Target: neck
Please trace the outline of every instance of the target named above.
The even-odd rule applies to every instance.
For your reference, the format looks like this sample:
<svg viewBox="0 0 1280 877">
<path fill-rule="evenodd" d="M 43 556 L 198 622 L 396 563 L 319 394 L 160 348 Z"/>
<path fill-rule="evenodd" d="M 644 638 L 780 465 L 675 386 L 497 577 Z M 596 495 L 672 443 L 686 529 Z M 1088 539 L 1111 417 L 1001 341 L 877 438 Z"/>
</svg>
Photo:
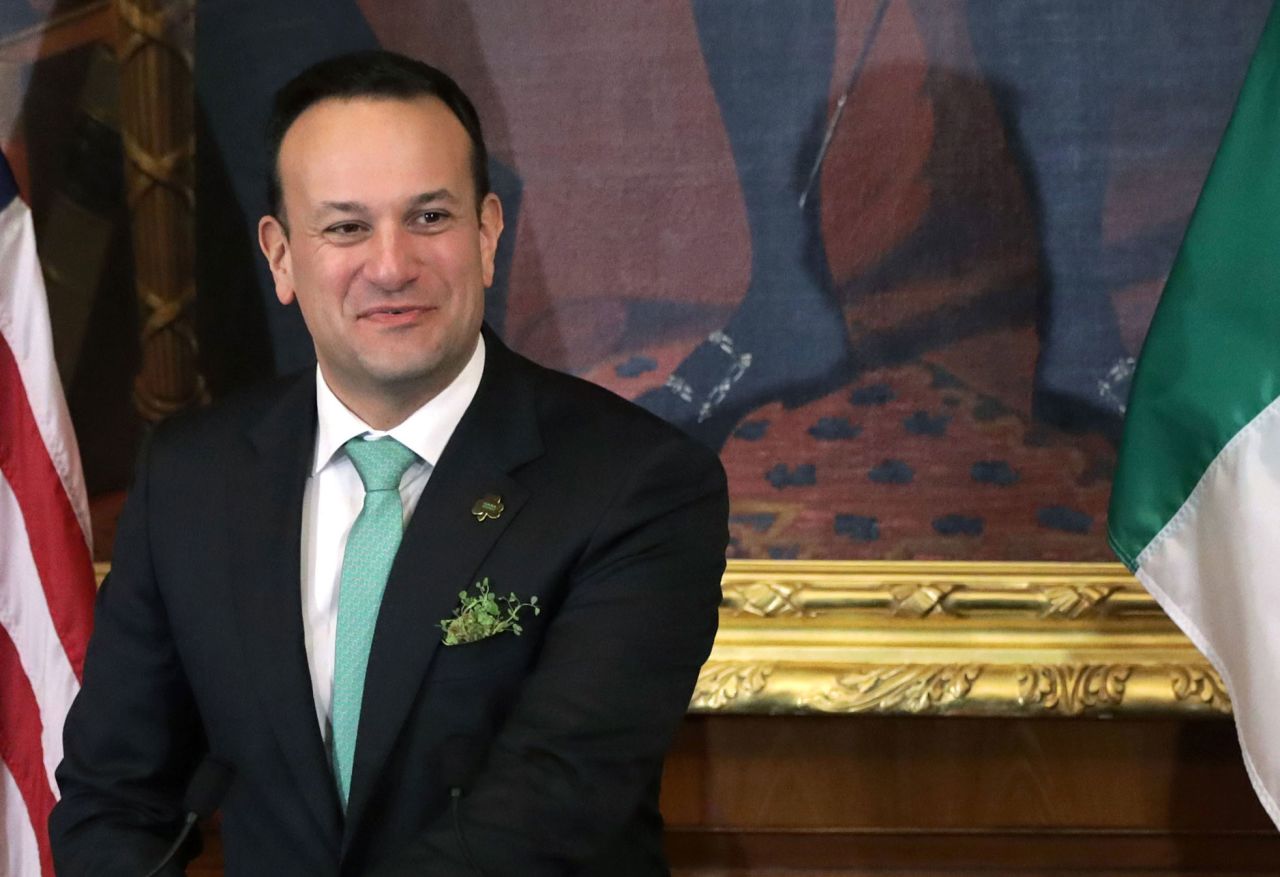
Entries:
<svg viewBox="0 0 1280 877">
<path fill-rule="evenodd" d="M 472 361 L 480 344 L 479 332 L 465 356 L 446 358 L 425 373 L 410 374 L 399 380 L 380 379 L 365 372 L 328 368 L 323 360 L 318 357 L 320 372 L 329 390 L 346 408 L 375 430 L 384 431 L 397 426 L 449 387 L 462 373 Z"/>
<path fill-rule="evenodd" d="M 353 396 L 331 386 L 338 400 L 371 428 L 381 431 L 390 430 L 406 420 L 414 412 L 431 400 L 437 393 L 433 393 L 418 399 L 373 399 Z"/>
<path fill-rule="evenodd" d="M 461 373 L 461 369 L 426 383 L 415 382 L 411 385 L 407 381 L 404 386 L 380 384 L 367 387 L 354 387 L 333 381 L 321 366 L 321 372 L 327 385 L 339 401 L 366 424 L 376 430 L 385 431 L 394 428 L 437 396 Z"/>
</svg>

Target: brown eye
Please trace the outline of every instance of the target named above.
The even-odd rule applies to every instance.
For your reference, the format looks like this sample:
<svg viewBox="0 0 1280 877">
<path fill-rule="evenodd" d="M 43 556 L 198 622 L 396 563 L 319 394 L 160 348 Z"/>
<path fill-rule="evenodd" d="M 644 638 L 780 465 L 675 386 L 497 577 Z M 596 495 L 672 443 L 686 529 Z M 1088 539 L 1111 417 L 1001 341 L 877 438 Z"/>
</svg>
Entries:
<svg viewBox="0 0 1280 877">
<path fill-rule="evenodd" d="M 351 222 L 337 224 L 329 228 L 328 232 L 340 235 L 352 235 L 360 233 L 363 230 L 361 224 Z"/>
</svg>

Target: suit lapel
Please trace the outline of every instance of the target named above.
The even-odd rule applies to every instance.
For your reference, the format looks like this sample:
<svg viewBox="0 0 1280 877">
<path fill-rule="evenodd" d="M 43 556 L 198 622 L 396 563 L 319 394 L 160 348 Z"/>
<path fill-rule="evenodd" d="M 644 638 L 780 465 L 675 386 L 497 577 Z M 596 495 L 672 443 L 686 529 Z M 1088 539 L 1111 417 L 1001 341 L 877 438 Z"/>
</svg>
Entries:
<svg viewBox="0 0 1280 877">
<path fill-rule="evenodd" d="M 315 416 L 314 379 L 300 378 L 250 431 L 245 462 L 228 473 L 234 496 L 248 498 L 232 517 L 233 593 L 243 646 L 264 711 L 275 731 L 281 750 L 325 839 L 338 837 L 342 812 L 318 725 L 304 643 L 301 604 L 300 536 L 303 495 L 314 452 Z"/>
<path fill-rule="evenodd" d="M 344 848 L 357 826 L 381 771 L 416 698 L 442 638 L 439 622 L 452 614 L 460 590 L 471 586 L 481 563 L 524 504 L 529 493 L 511 474 L 518 466 L 542 454 L 532 393 L 524 366 L 491 335 L 486 333 L 486 365 L 480 388 L 433 471 L 406 531 L 386 586 L 369 658 L 348 809 Z M 477 500 L 490 493 L 501 497 L 505 509 L 498 518 L 479 521 L 470 512 Z"/>
</svg>

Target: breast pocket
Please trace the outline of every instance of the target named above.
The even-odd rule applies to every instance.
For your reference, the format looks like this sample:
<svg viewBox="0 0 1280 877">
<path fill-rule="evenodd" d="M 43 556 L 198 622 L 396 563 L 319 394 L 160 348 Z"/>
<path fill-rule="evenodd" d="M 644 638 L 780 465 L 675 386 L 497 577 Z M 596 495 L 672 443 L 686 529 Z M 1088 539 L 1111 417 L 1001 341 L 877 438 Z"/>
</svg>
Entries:
<svg viewBox="0 0 1280 877">
<path fill-rule="evenodd" d="M 517 636 L 510 633 L 502 633 L 476 642 L 447 646 L 442 644 L 438 649 L 428 675 L 428 682 L 461 680 L 521 672 L 531 663 L 535 644 L 527 635 Z"/>
</svg>

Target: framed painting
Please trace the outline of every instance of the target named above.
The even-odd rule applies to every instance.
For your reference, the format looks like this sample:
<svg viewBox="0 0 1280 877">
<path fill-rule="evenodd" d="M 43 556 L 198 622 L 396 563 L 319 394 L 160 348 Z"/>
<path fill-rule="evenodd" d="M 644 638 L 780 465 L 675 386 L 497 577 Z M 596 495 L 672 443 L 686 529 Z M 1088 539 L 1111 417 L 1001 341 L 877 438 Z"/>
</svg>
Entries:
<svg viewBox="0 0 1280 877">
<path fill-rule="evenodd" d="M 794 4 L 726 4 L 702 0 L 596 6 L 475 0 L 363 0 L 324 6 L 289 0 L 254 9 L 224 0 L 201 0 L 195 55 L 198 162 L 195 326 L 203 380 L 215 398 L 263 375 L 308 367 L 315 361 L 298 313 L 277 307 L 253 244 L 267 162 L 259 142 L 271 92 L 305 64 L 334 53 L 383 45 L 448 70 L 478 104 L 507 221 L 485 318 L 517 351 L 615 390 L 717 449 L 731 479 L 731 541 L 721 633 L 692 704 L 699 711 L 1081 714 L 1129 711 L 1229 712 L 1222 682 L 1111 555 L 1105 543 L 1106 507 L 1133 363 L 1270 4 L 1264 0 L 1214 0 L 1197 4 L 959 0 L 816 0 Z"/>
</svg>

